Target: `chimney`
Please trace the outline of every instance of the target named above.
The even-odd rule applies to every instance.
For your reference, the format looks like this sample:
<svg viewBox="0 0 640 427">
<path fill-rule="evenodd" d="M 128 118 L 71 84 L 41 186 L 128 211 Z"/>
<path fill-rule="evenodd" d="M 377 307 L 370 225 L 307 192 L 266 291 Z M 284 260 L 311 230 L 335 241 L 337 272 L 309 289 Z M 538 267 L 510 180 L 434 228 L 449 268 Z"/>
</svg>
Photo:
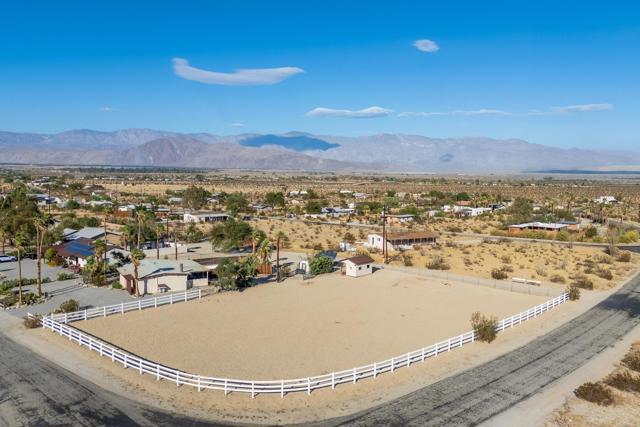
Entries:
<svg viewBox="0 0 640 427">
<path fill-rule="evenodd" d="M 184 268 L 183 263 L 180 263 L 179 266 L 179 270 L 180 272 L 184 272 Z"/>
</svg>

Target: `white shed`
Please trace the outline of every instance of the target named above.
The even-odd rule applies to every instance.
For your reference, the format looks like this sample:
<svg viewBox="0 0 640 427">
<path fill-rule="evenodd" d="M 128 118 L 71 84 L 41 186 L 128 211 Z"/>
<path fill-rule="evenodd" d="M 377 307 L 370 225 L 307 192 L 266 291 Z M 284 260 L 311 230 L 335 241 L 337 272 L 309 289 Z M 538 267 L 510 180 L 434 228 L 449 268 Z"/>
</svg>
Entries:
<svg viewBox="0 0 640 427">
<path fill-rule="evenodd" d="M 359 255 L 354 257 L 348 258 L 342 261 L 344 268 L 344 272 L 347 276 L 356 277 L 372 274 L 373 270 L 373 266 L 374 260 L 370 257 L 366 255 Z"/>
</svg>

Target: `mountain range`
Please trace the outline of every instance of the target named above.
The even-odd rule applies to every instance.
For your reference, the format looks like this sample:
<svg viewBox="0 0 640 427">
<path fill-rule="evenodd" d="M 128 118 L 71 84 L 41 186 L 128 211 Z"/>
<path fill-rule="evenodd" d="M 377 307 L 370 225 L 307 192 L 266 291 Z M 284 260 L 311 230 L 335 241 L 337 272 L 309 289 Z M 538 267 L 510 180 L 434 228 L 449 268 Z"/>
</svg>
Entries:
<svg viewBox="0 0 640 427">
<path fill-rule="evenodd" d="M 142 129 L 129 129 L 107 132 L 81 129 L 52 134 L 0 132 L 0 163 L 70 165 L 111 165 L 193 167 L 219 169 L 249 169 L 317 171 L 370 171 L 439 173 L 458 172 L 474 173 L 519 172 L 545 169 L 575 169 L 625 167 L 640 165 L 640 153 L 577 149 L 565 149 L 530 143 L 519 139 L 496 139 L 484 137 L 449 138 L 432 138 L 424 136 L 400 134 L 380 134 L 354 137 L 315 135 L 299 132 L 291 132 L 279 135 L 245 134 L 223 136 L 204 133 L 181 133 Z"/>
</svg>

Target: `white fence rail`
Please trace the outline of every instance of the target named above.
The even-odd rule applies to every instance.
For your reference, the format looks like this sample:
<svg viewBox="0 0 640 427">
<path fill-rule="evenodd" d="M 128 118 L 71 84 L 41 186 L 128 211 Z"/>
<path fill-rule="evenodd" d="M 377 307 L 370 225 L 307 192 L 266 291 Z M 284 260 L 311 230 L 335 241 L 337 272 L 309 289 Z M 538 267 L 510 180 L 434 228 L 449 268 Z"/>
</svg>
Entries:
<svg viewBox="0 0 640 427">
<path fill-rule="evenodd" d="M 201 289 L 194 289 L 183 292 L 165 295 L 152 298 L 140 299 L 125 303 L 93 308 L 67 313 L 52 314 L 47 317 L 55 321 L 66 324 L 71 322 L 90 319 L 96 317 L 105 317 L 111 315 L 140 310 L 147 308 L 155 308 L 159 306 L 183 302 L 193 299 L 200 299 L 203 294 Z"/>
<path fill-rule="evenodd" d="M 159 380 L 167 380 L 179 386 L 184 385 L 195 387 L 200 391 L 204 389 L 222 390 L 226 394 L 233 392 L 250 393 L 252 397 L 262 393 L 276 393 L 283 397 L 288 393 L 303 392 L 309 394 L 314 390 L 330 387 L 334 390 L 337 385 L 345 383 L 354 383 L 363 378 L 375 378 L 382 373 L 391 372 L 449 351 L 475 341 L 475 332 L 471 331 L 420 349 L 382 361 L 342 371 L 306 378 L 284 380 L 257 381 L 209 377 L 184 372 L 135 356 L 128 352 L 87 334 L 58 320 L 53 315 L 42 318 L 42 326 L 110 359 L 115 363 L 121 363 L 124 368 L 130 368 L 142 374 L 148 374 Z M 565 292 L 559 296 L 532 308 L 500 321 L 496 329 L 499 332 L 542 314 L 567 301 L 569 295 Z M 180 301 L 185 301 L 190 298 L 195 298 L 192 293 L 186 292 Z M 107 315 L 112 311 L 96 311 L 86 314 L 101 313 Z M 68 316 L 65 321 L 73 321 Z M 90 317 L 101 316 L 96 314 Z"/>
</svg>

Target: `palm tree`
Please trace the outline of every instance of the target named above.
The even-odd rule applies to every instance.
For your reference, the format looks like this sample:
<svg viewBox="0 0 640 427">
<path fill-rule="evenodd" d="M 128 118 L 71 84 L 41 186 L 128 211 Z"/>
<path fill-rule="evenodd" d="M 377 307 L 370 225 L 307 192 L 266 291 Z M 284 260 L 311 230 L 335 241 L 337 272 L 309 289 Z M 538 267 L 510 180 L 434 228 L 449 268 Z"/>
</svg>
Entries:
<svg viewBox="0 0 640 427">
<path fill-rule="evenodd" d="M 261 266 L 270 265 L 270 257 L 272 250 L 271 244 L 268 239 L 263 239 L 260 243 L 257 249 L 257 255 L 260 261 Z"/>
<path fill-rule="evenodd" d="M 280 260 L 280 250 L 281 240 L 282 240 L 286 238 L 286 234 L 282 231 L 278 231 L 276 235 L 276 262 L 277 282 L 281 281 Z"/>
<path fill-rule="evenodd" d="M 106 258 L 107 250 L 107 245 L 105 241 L 101 239 L 97 239 L 94 244 L 94 258 L 97 264 L 98 269 L 102 271 L 103 281 L 103 286 L 106 282 L 107 264 Z"/>
<path fill-rule="evenodd" d="M 136 231 L 135 225 L 131 221 L 122 226 L 120 230 L 122 235 L 123 244 L 127 249 L 131 249 L 131 243 L 133 242 Z"/>
<path fill-rule="evenodd" d="M 139 274 L 138 267 L 140 266 L 141 262 L 145 257 L 144 253 L 140 249 L 136 248 L 131 252 L 131 258 L 134 268 L 134 275 L 136 283 L 135 282 L 136 296 L 140 298 L 139 279 Z"/>
<path fill-rule="evenodd" d="M 22 256 L 26 241 L 26 238 L 22 231 L 18 231 L 14 239 L 14 244 L 17 251 L 18 265 L 18 281 L 19 299 L 18 301 L 19 305 L 23 305 L 22 284 L 23 281 L 22 276 L 22 270 L 21 266 Z"/>
<path fill-rule="evenodd" d="M 258 229 L 254 229 L 251 233 L 252 249 L 252 254 L 256 254 L 256 247 L 258 243 L 262 241 L 265 237 L 265 233 Z"/>
<path fill-rule="evenodd" d="M 37 285 L 37 292 L 39 297 L 43 296 L 42 295 L 42 286 L 41 271 L 42 255 L 44 243 L 44 239 L 48 228 L 53 222 L 51 218 L 48 214 L 34 218 L 34 223 L 36 231 L 36 265 L 37 273 L 36 277 Z"/>
</svg>

